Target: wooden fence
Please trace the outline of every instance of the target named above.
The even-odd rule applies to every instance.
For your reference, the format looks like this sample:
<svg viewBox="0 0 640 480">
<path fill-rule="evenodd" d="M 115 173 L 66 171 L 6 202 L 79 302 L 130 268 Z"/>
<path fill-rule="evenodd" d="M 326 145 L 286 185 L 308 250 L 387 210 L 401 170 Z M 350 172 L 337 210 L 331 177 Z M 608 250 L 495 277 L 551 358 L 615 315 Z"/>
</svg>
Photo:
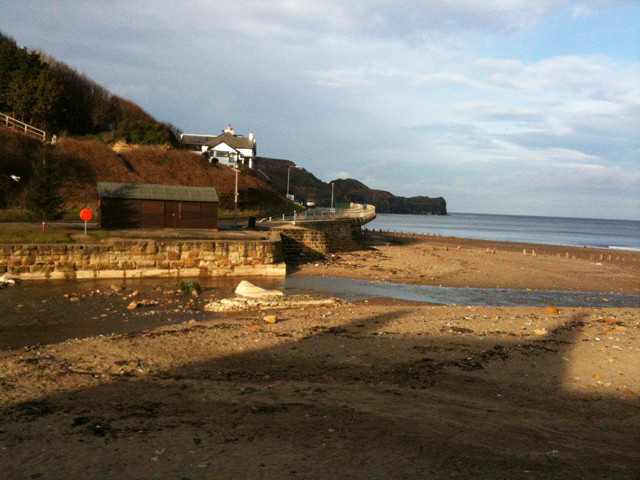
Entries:
<svg viewBox="0 0 640 480">
<path fill-rule="evenodd" d="M 47 136 L 45 131 L 32 126 L 28 124 L 3 113 L 0 113 L 0 124 L 5 126 L 19 131 L 25 134 L 33 137 L 45 142 Z"/>
</svg>

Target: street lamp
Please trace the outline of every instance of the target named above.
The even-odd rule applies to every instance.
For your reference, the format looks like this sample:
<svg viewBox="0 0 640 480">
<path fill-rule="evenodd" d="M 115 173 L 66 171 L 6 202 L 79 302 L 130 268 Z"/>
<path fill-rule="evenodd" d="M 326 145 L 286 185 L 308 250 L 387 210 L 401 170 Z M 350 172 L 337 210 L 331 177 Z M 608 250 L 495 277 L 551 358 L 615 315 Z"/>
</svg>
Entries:
<svg viewBox="0 0 640 480">
<path fill-rule="evenodd" d="M 334 182 L 332 182 L 331 185 L 331 207 L 329 208 L 333 209 L 334 207 Z"/>
<path fill-rule="evenodd" d="M 237 221 L 238 199 L 238 176 L 240 172 L 239 168 L 239 164 L 236 164 L 236 167 L 231 167 L 234 169 L 235 173 L 235 182 L 234 205 L 234 230 L 238 229 L 237 228 Z M 238 154 L 236 154 L 235 153 L 236 159 L 236 163 L 238 160 Z M 230 152 L 230 156 L 235 154 Z"/>
<path fill-rule="evenodd" d="M 291 168 L 299 168 L 298 166 L 294 164 L 295 165 L 290 165 L 288 166 L 287 185 L 287 198 L 289 198 L 290 184 L 290 172 Z"/>
</svg>

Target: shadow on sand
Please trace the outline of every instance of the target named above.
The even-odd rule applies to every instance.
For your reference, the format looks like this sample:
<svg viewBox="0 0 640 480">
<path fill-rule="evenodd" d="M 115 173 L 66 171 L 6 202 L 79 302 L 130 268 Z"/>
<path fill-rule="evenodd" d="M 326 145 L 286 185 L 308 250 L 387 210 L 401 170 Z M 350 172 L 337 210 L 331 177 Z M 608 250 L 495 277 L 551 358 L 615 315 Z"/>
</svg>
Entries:
<svg viewBox="0 0 640 480">
<path fill-rule="evenodd" d="M 576 314 L 543 339 L 484 336 L 444 330 L 441 335 L 400 334 L 389 329 L 413 313 L 411 306 L 400 306 L 335 327 L 311 327 L 298 334 L 270 330 L 272 346 L 225 355 L 212 351 L 210 361 L 183 364 L 155 373 L 134 377 L 111 377 L 94 386 L 9 406 L 2 409 L 0 476 L 4 478 L 190 478 L 505 478 L 640 478 L 638 403 L 632 400 L 572 393 L 559 387 L 568 374 L 566 359 L 582 339 L 583 314 Z M 168 348 L 162 339 L 185 337 L 178 344 L 187 359 L 194 332 L 238 342 L 249 335 L 247 325 L 237 321 L 198 324 L 182 329 L 126 335 L 133 359 L 144 336 L 160 342 L 154 348 Z"/>
</svg>

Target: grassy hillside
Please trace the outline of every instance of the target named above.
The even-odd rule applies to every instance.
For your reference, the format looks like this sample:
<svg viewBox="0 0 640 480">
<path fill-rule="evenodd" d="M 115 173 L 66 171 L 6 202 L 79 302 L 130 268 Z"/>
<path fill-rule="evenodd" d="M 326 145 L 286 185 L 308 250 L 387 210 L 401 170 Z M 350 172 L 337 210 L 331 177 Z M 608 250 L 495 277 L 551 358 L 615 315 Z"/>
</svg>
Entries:
<svg viewBox="0 0 640 480">
<path fill-rule="evenodd" d="M 233 198 L 235 174 L 231 168 L 218 165 L 211 165 L 201 157 L 188 151 L 162 147 L 141 146 L 118 154 L 101 141 L 66 138 L 51 146 L 45 146 L 41 142 L 0 126 L 0 197 L 4 197 L 4 206 L 0 198 L 0 219 L 11 220 L 24 219 L 24 197 L 31 173 L 32 161 L 38 158 L 43 148 L 51 148 L 53 160 L 57 165 L 64 183 L 63 192 L 72 218 L 76 218 L 78 209 L 86 205 L 95 207 L 97 203 L 95 186 L 97 181 L 103 181 L 215 187 L 220 198 L 220 209 L 233 209 Z M 245 215 L 267 215 L 293 211 L 294 206 L 265 181 L 259 178 L 251 170 L 243 170 L 239 178 L 239 207 Z M 23 178 L 19 183 L 12 181 L 8 175 L 17 175 Z"/>
</svg>

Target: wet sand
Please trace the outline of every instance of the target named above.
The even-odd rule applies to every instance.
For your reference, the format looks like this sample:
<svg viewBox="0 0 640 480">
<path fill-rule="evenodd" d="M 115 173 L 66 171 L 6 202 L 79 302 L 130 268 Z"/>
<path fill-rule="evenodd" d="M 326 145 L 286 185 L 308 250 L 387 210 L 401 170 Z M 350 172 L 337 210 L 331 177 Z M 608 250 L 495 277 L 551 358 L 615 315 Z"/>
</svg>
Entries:
<svg viewBox="0 0 640 480">
<path fill-rule="evenodd" d="M 259 310 L 230 315 L 202 312 L 201 303 L 192 302 L 193 319 L 181 324 L 162 324 L 153 330 L 77 340 L 3 353 L 0 363 L 0 478 L 143 478 L 147 479 L 262 478 L 478 478 L 489 479 L 550 478 L 640 478 L 640 308 L 571 308 L 497 307 L 432 306 L 421 303 L 377 298 L 328 306 L 275 310 L 279 323 L 267 324 Z M 499 258 L 501 264 L 537 270 L 539 258 L 522 257 L 520 252 L 491 253 L 429 249 L 435 244 L 415 244 L 335 256 L 332 265 L 302 266 L 300 272 L 331 268 L 342 276 L 383 273 L 419 281 L 418 267 L 452 280 L 465 278 L 484 283 L 483 275 L 473 275 L 476 256 Z M 579 287 L 633 289 L 632 265 L 608 266 L 598 281 L 575 280 Z M 565 271 L 542 265 L 546 270 L 520 282 L 531 286 L 551 276 L 558 285 L 571 285 Z M 591 268 L 586 261 L 569 259 L 576 272 Z M 139 312 L 135 309 L 117 317 L 134 322 Z M 505 275 L 499 282 L 514 285 L 518 275 Z M 395 274 L 389 269 L 403 266 L 408 271 Z M 157 291 L 159 300 L 177 298 Z M 175 305 L 168 303 L 161 306 L 169 312 Z"/>
<path fill-rule="evenodd" d="M 294 275 L 318 275 L 364 279 L 368 280 L 455 287 L 502 288 L 544 290 L 561 290 L 606 293 L 610 292 L 636 294 L 640 293 L 640 253 L 558 246 L 500 242 L 431 236 L 409 239 L 372 235 L 368 238 L 371 249 L 331 255 L 324 261 L 305 263 L 291 270 Z"/>
</svg>

